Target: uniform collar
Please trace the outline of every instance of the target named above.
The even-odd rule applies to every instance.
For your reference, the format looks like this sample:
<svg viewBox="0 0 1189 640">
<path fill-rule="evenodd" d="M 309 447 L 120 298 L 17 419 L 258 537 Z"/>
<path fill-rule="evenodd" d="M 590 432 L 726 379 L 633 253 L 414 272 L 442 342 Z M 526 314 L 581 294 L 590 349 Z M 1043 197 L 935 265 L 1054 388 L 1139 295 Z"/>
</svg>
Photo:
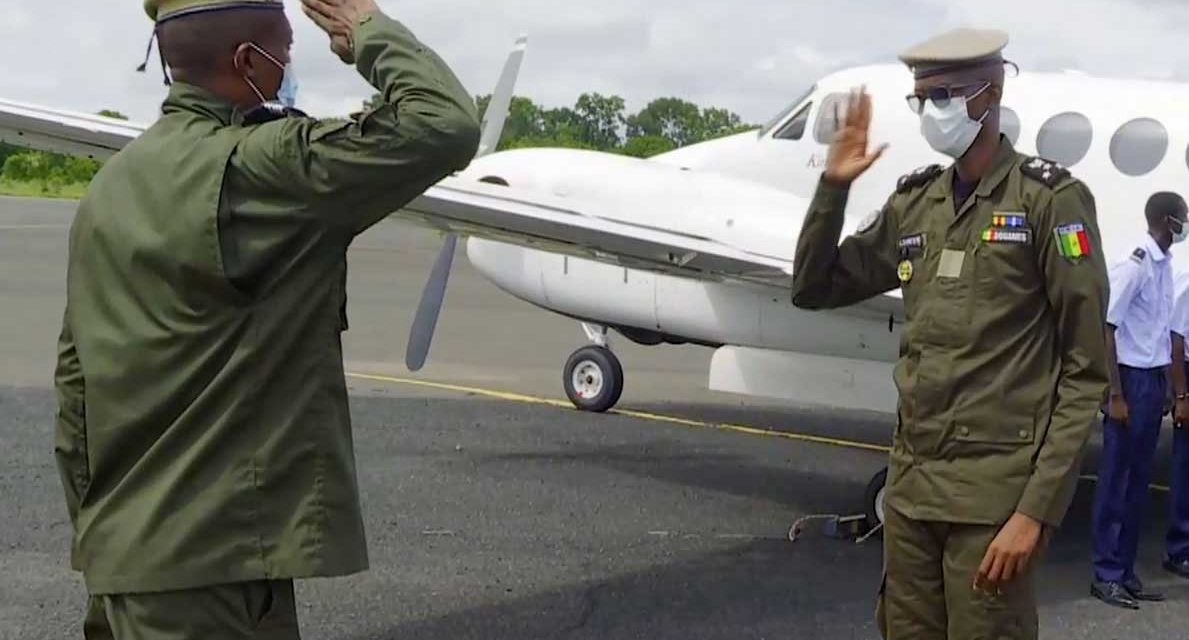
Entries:
<svg viewBox="0 0 1189 640">
<path fill-rule="evenodd" d="M 1169 258 L 1169 254 L 1165 252 L 1151 235 L 1150 233 L 1145 232 L 1144 237 L 1144 247 L 1154 262 L 1163 262 Z"/>
<path fill-rule="evenodd" d="M 1004 135 L 1000 133 L 1000 143 L 990 169 L 981 179 L 973 195 L 985 198 L 991 194 L 1009 175 L 1016 163 L 1017 155 L 1009 139 Z M 928 192 L 932 198 L 942 200 L 948 197 L 951 191 L 956 171 L 956 164 L 952 164 L 939 178 L 934 180 Z"/>
<path fill-rule="evenodd" d="M 171 86 L 169 93 L 163 104 L 162 111 L 163 115 L 182 112 L 191 113 L 219 121 L 222 125 L 242 124 L 243 114 L 239 107 L 201 87 L 180 82 L 174 82 Z"/>
</svg>

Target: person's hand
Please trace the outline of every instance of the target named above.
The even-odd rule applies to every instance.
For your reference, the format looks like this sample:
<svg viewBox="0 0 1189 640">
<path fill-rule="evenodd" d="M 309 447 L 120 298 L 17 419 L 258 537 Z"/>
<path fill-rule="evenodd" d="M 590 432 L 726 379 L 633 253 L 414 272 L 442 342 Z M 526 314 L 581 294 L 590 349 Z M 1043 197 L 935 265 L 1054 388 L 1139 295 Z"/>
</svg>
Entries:
<svg viewBox="0 0 1189 640">
<path fill-rule="evenodd" d="M 1121 425 L 1125 426 L 1129 418 L 1129 408 L 1123 395 L 1121 394 L 1111 394 L 1108 404 L 1108 416 L 1115 422 Z"/>
<path fill-rule="evenodd" d="M 320 27 L 330 38 L 331 49 L 344 63 L 353 64 L 355 60 L 353 33 L 363 16 L 380 11 L 374 0 L 301 0 L 304 13 Z"/>
<path fill-rule="evenodd" d="M 872 114 L 872 104 L 870 95 L 866 93 L 864 87 L 851 92 L 844 120 L 839 119 L 837 103 L 835 103 L 835 119 L 838 128 L 829 149 L 825 174 L 827 180 L 837 185 L 846 186 L 850 184 L 867 170 L 882 154 L 888 146 L 884 145 L 869 153 L 869 132 Z"/>
<path fill-rule="evenodd" d="M 1012 580 L 1025 573 L 1040 543 L 1043 531 L 1043 524 L 1024 514 L 1015 513 L 993 540 L 987 551 L 975 577 L 973 588 L 986 594 L 999 594 Z"/>
<path fill-rule="evenodd" d="M 1174 426 L 1177 428 L 1182 428 L 1187 424 L 1189 424 L 1189 399 L 1178 399 L 1176 402 L 1174 412 Z"/>
</svg>

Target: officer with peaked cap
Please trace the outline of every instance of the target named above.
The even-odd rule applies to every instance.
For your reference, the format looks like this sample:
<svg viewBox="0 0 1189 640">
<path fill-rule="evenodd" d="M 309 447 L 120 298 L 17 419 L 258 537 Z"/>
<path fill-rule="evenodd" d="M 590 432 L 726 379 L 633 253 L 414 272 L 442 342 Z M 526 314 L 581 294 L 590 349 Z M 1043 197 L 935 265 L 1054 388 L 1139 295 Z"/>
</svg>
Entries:
<svg viewBox="0 0 1189 640">
<path fill-rule="evenodd" d="M 1108 288 L 1092 193 L 1058 164 L 1018 154 L 998 127 L 1004 86 L 1006 33 L 958 29 L 920 44 L 900 56 L 915 74 L 915 88 L 906 101 L 920 119 L 921 133 L 932 148 L 954 160 L 949 166 L 927 166 L 903 177 L 879 213 L 839 244 L 849 187 L 884 151 L 868 148 L 872 103 L 863 90 L 856 91 L 828 154 L 827 166 L 798 238 L 792 301 L 808 309 L 843 307 L 900 287 L 906 312 L 900 362 L 895 373 L 900 398 L 886 493 L 884 575 L 877 615 L 885 639 L 1037 638 L 1038 632 L 1033 573 L 1048 533 L 1060 524 L 1073 496 L 1083 447 L 1107 385 L 1104 327 Z"/>
<path fill-rule="evenodd" d="M 478 125 L 473 100 L 443 61 L 398 22 L 380 13 L 373 0 L 303 0 L 305 13 L 330 35 L 331 48 L 379 91 L 384 103 L 351 119 L 317 120 L 298 113 L 289 50 L 293 33 L 279 0 L 147 0 L 172 81 L 159 121 L 106 164 L 82 200 L 70 234 L 67 298 L 55 376 L 59 402 L 55 450 L 74 533 L 72 567 L 82 571 L 91 599 L 85 630 L 88 639 L 298 638 L 293 579 L 354 574 L 368 567 L 341 350 L 347 249 L 354 236 L 396 211 L 432 184 L 468 164 L 478 146 Z"/>
</svg>

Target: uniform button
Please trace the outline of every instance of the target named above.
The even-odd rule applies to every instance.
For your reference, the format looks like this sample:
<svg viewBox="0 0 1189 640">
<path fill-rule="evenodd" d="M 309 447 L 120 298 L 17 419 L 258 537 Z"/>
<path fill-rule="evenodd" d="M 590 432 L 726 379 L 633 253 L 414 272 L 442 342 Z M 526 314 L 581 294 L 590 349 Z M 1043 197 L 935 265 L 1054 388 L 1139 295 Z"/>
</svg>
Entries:
<svg viewBox="0 0 1189 640">
<path fill-rule="evenodd" d="M 1019 437 L 1022 438 L 1026 438 L 1029 436 L 1029 432 L 1025 430 L 1021 430 L 1019 433 Z"/>
<path fill-rule="evenodd" d="M 960 427 L 959 431 L 962 436 L 968 436 L 970 435 L 970 431 L 968 427 L 962 426 L 964 427 Z"/>
</svg>

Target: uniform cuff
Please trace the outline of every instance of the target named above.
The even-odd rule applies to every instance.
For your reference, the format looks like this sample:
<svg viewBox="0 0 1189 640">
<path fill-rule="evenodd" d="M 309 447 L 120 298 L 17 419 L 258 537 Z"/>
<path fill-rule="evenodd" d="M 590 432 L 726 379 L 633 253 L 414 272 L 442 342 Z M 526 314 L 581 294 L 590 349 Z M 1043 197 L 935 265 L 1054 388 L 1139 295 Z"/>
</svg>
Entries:
<svg viewBox="0 0 1189 640">
<path fill-rule="evenodd" d="M 829 181 L 823 174 L 819 182 L 811 209 L 815 211 L 823 210 L 830 211 L 844 210 L 849 196 L 849 185 L 845 186 Z"/>
</svg>

